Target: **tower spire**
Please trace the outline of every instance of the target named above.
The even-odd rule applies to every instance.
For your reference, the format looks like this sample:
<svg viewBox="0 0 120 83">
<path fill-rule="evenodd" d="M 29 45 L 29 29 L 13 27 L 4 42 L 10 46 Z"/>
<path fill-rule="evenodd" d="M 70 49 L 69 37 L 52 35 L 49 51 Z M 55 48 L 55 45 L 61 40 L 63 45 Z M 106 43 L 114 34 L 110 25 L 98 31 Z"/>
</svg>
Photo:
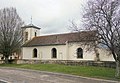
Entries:
<svg viewBox="0 0 120 83">
<path fill-rule="evenodd" d="M 31 18 L 31 23 L 30 23 L 32 26 L 32 15 Z"/>
</svg>

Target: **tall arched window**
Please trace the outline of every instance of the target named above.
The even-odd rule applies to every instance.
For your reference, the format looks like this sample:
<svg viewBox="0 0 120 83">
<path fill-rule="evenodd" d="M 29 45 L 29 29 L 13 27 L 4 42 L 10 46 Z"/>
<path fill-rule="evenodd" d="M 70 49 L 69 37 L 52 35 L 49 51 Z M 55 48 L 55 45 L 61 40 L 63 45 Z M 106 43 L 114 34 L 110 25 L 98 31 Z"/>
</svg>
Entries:
<svg viewBox="0 0 120 83">
<path fill-rule="evenodd" d="M 37 34 L 35 31 L 35 36 L 36 38 Z"/>
<path fill-rule="evenodd" d="M 77 51 L 77 58 L 83 58 L 83 49 L 82 48 L 78 48 Z"/>
<path fill-rule="evenodd" d="M 29 40 L 28 39 L 28 32 L 25 32 L 25 41 Z"/>
<path fill-rule="evenodd" d="M 37 49 L 35 47 L 33 50 L 33 58 L 37 58 Z"/>
<path fill-rule="evenodd" d="M 56 48 L 54 48 L 51 50 L 52 54 L 52 58 L 57 58 L 57 52 Z"/>
</svg>

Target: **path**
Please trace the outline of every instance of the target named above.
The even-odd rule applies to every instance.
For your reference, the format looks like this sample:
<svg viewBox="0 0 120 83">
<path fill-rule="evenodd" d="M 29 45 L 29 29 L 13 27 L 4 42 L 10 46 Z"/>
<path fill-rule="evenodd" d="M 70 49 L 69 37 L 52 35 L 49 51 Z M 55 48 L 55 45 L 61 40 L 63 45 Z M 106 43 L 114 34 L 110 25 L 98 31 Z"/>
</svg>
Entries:
<svg viewBox="0 0 120 83">
<path fill-rule="evenodd" d="M 65 74 L 56 73 L 46 72 L 34 70 L 23 69 L 9 68 L 0 68 L 0 79 L 1 81 L 3 80 L 7 82 L 8 83 L 120 83 L 120 82 L 105 80 L 96 79 L 83 77 L 71 75 Z M 3 82 L 0 82 L 1 83 Z"/>
</svg>

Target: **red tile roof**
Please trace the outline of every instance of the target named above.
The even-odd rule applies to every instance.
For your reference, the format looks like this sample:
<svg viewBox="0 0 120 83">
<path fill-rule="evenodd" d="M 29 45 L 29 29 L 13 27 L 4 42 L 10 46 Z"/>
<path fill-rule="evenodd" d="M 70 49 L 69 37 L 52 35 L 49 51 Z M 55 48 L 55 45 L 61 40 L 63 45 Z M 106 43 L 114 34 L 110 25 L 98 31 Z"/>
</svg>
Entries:
<svg viewBox="0 0 120 83">
<path fill-rule="evenodd" d="M 95 41 L 96 38 L 95 37 L 96 33 L 95 35 L 95 31 L 83 31 L 81 32 L 77 33 L 79 32 L 74 33 L 60 34 L 53 35 L 41 36 L 35 37 L 31 40 L 24 44 L 23 47 L 40 46 L 53 45 L 65 45 L 66 43 L 66 41 L 71 42 L 78 42 L 91 41 Z"/>
</svg>

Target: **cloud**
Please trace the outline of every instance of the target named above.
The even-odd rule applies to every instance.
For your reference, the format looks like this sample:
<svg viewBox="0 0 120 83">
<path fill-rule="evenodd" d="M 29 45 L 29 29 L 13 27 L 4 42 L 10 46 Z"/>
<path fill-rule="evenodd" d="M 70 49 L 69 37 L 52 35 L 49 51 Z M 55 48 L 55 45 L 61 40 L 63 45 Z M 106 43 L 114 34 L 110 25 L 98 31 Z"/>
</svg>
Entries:
<svg viewBox="0 0 120 83">
<path fill-rule="evenodd" d="M 25 23 L 28 24 L 30 23 L 30 19 L 32 15 L 33 19 L 33 24 L 38 26 L 42 28 L 41 31 L 42 34 L 51 34 L 56 33 L 69 32 L 67 28 L 68 28 L 69 20 L 75 19 L 78 20 L 82 17 L 80 17 L 81 8 L 81 4 L 85 3 L 85 0 L 1 0 L 0 7 L 0 8 L 9 7 L 16 7 L 17 10 L 19 14 Z"/>
</svg>

